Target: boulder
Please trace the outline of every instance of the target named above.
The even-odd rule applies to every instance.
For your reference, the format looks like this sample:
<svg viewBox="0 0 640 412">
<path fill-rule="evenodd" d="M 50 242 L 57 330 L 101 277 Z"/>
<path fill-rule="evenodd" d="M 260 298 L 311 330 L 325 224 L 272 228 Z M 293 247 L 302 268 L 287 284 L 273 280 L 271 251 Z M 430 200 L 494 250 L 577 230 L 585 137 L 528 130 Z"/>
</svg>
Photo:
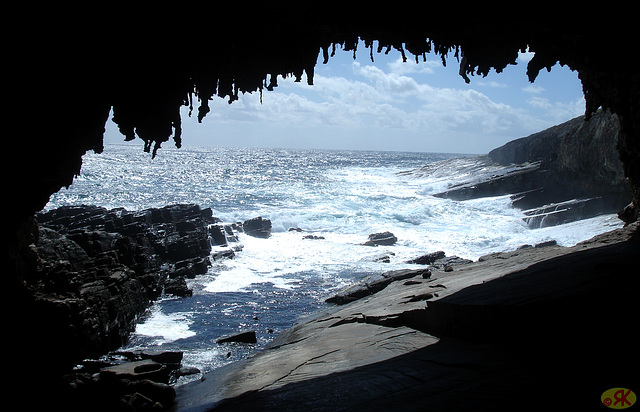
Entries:
<svg viewBox="0 0 640 412">
<path fill-rule="evenodd" d="M 376 262 L 389 263 L 391 262 L 391 257 L 396 255 L 392 252 L 386 252 L 388 253 L 384 253 L 373 258 L 372 261 Z"/>
<path fill-rule="evenodd" d="M 169 371 L 166 366 L 158 362 L 148 359 L 140 361 L 127 362 L 113 366 L 105 367 L 100 370 L 100 378 L 105 380 L 122 379 L 136 380 L 147 379 L 156 382 L 168 383 Z"/>
<path fill-rule="evenodd" d="M 155 362 L 161 363 L 167 365 L 179 365 L 182 361 L 184 354 L 180 351 L 152 351 L 147 350 L 139 352 L 139 357 L 143 359 L 149 359 Z"/>
<path fill-rule="evenodd" d="M 247 330 L 228 335 L 223 336 L 217 339 L 217 344 L 224 343 L 234 342 L 243 343 L 256 343 L 257 341 L 256 332 L 253 330 Z"/>
<path fill-rule="evenodd" d="M 188 288 L 185 278 L 181 276 L 175 278 L 170 278 L 165 281 L 165 294 L 170 295 L 181 297 L 188 297 L 192 296 L 193 292 L 192 290 Z"/>
<path fill-rule="evenodd" d="M 437 251 L 435 252 L 429 253 L 408 261 L 406 263 L 412 264 L 429 265 L 433 263 L 437 260 L 445 257 L 445 251 Z"/>
<path fill-rule="evenodd" d="M 394 245 L 397 241 L 397 237 L 392 233 L 388 231 L 383 232 L 371 234 L 369 236 L 369 240 L 362 244 L 368 246 L 373 246 L 386 245 L 384 246 Z"/>
<path fill-rule="evenodd" d="M 321 240 L 326 239 L 322 236 L 314 235 L 307 235 L 303 236 L 303 239 L 317 240 Z"/>
<path fill-rule="evenodd" d="M 446 257 L 445 252 L 441 251 L 436 251 L 438 252 L 433 252 L 408 261 L 406 262 L 410 264 L 430 265 L 431 268 L 442 269 L 446 271 L 451 271 L 453 266 L 469 263 L 473 261 L 455 256 Z"/>
<path fill-rule="evenodd" d="M 469 263 L 472 263 L 472 261 L 468 259 L 457 257 L 459 256 L 452 256 L 448 257 L 444 257 L 433 262 L 430 266 L 431 268 L 442 269 L 446 271 L 452 271 L 454 266 L 461 265 Z"/>
<path fill-rule="evenodd" d="M 225 228 L 221 225 L 211 225 L 209 228 L 209 234 L 211 238 L 211 241 L 213 245 L 223 246 L 227 246 L 227 240 L 225 232 Z"/>
<path fill-rule="evenodd" d="M 213 251 L 211 255 L 211 256 L 214 261 L 224 259 L 230 259 L 235 257 L 235 252 L 234 250 L 229 248 L 230 249 L 217 250 Z"/>
<path fill-rule="evenodd" d="M 176 393 L 172 383 L 181 376 L 197 372 L 181 367 L 183 353 L 178 351 L 117 351 L 97 359 L 87 359 L 80 363 L 74 372 L 66 376 L 70 398 L 76 400 L 75 408 L 65 404 L 67 410 L 122 410 L 123 401 L 137 408 L 127 410 L 150 410 L 154 408 L 164 410 L 174 404 Z"/>
<path fill-rule="evenodd" d="M 180 368 L 175 372 L 176 377 L 180 377 L 185 376 L 197 374 L 201 373 L 201 370 L 195 367 L 184 366 Z"/>
<path fill-rule="evenodd" d="M 255 217 L 244 222 L 243 225 L 244 232 L 248 235 L 255 237 L 262 238 L 268 238 L 271 234 L 272 223 L 269 219 L 265 219 L 261 217 Z"/>
</svg>

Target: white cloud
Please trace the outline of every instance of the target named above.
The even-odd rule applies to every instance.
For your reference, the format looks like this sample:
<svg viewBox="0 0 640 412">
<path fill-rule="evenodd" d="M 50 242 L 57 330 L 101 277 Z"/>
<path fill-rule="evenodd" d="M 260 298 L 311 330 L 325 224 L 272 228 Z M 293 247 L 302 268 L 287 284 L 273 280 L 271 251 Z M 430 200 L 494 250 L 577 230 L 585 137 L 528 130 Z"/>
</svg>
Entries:
<svg viewBox="0 0 640 412">
<path fill-rule="evenodd" d="M 229 105 L 226 99 L 215 97 L 210 102 L 211 111 L 203 121 L 203 125 L 189 126 L 188 132 L 199 135 L 213 134 L 225 136 L 222 142 L 233 141 L 236 145 L 249 144 L 269 144 L 266 136 L 271 136 L 277 144 L 299 147 L 332 147 L 373 148 L 389 150 L 431 150 L 474 153 L 485 152 L 508 141 L 543 129 L 581 114 L 584 110 L 584 101 L 580 99 L 564 103 L 552 101 L 543 86 L 526 84 L 526 79 L 516 85 L 502 75 L 505 80 L 488 78 L 468 85 L 450 80 L 457 74 L 455 68 L 443 70 L 440 60 L 417 64 L 395 60 L 381 67 L 370 63 L 349 62 L 343 75 L 336 74 L 342 66 L 321 70 L 322 66 L 317 67 L 313 86 L 288 78 L 279 80 L 279 87 L 272 91 L 264 91 L 261 104 L 259 93 L 241 95 L 237 101 Z M 528 100 L 504 99 L 505 95 L 513 97 L 516 91 L 530 93 Z M 188 142 L 189 137 L 185 127 L 184 140 Z M 530 54 L 523 54 L 520 59 L 530 58 Z M 555 93 L 559 87 L 549 86 Z M 455 85 L 451 87 L 437 86 L 445 84 Z"/>
<path fill-rule="evenodd" d="M 441 88 L 418 82 L 413 77 L 385 71 L 378 67 L 353 62 L 352 67 L 354 78 L 316 76 L 312 87 L 302 82 L 296 83 L 289 79 L 280 81 L 280 87 L 272 92 L 264 92 L 263 105 L 259 104 L 257 98 L 246 95 L 240 97 L 240 104 L 236 107 L 225 108 L 226 102 L 217 105 L 224 112 L 229 113 L 225 120 L 259 120 L 282 125 L 303 127 L 340 126 L 351 129 L 359 127 L 365 129 L 373 126 L 387 129 L 406 128 L 412 131 L 423 129 L 445 134 L 449 131 L 482 134 L 504 132 L 530 121 L 521 110 L 502 103 L 492 101 L 487 95 L 474 89 Z M 533 100 L 528 104 L 537 108 L 550 108 L 543 100 Z"/>
<path fill-rule="evenodd" d="M 526 100 L 526 103 L 533 108 L 540 110 L 545 113 L 549 118 L 558 123 L 584 114 L 585 106 L 584 98 L 579 98 L 573 101 L 567 102 L 554 102 L 544 97 L 534 96 Z"/>
<path fill-rule="evenodd" d="M 529 84 L 521 89 L 523 92 L 533 94 L 540 94 L 544 92 L 545 90 L 543 87 L 534 85 L 535 84 Z"/>
<path fill-rule="evenodd" d="M 408 95 L 415 94 L 419 87 L 418 83 L 413 78 L 392 72 L 388 73 L 375 66 L 370 65 L 362 66 L 359 62 L 354 62 L 352 66 L 354 75 L 362 77 L 374 83 L 376 90 L 380 90 L 385 93 L 390 93 L 404 95 Z"/>
<path fill-rule="evenodd" d="M 430 59 L 426 61 L 420 60 L 418 64 L 413 61 L 404 62 L 400 56 L 399 58 L 387 64 L 387 66 L 390 72 L 400 75 L 407 74 L 426 74 L 430 75 L 435 74 L 437 69 L 442 67 L 442 62 L 438 57 L 436 60 Z"/>
<path fill-rule="evenodd" d="M 479 86 L 489 87 L 494 88 L 508 88 L 509 86 L 505 83 L 494 81 L 479 81 L 475 83 Z"/>
</svg>

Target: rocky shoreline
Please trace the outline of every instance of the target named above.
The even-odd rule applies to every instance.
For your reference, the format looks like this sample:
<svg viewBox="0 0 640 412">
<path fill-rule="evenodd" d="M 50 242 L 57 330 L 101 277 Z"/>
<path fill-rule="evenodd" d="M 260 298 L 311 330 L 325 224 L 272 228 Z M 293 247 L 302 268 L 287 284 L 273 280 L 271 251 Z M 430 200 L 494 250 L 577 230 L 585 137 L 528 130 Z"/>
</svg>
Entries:
<svg viewBox="0 0 640 412">
<path fill-rule="evenodd" d="M 39 260 L 35 297 L 45 313 L 56 314 L 41 322 L 57 332 L 57 343 L 69 356 L 61 361 L 67 364 L 115 350 L 125 343 L 137 320 L 154 300 L 164 293 L 188 296 L 185 279 L 206 272 L 210 264 L 211 245 L 209 241 L 208 225 L 215 223 L 210 210 L 202 210 L 197 205 L 175 205 L 162 208 L 133 212 L 122 209 L 109 210 L 95 206 L 67 206 L 36 215 L 39 228 L 36 250 Z"/>
<path fill-rule="evenodd" d="M 531 365 L 519 358 L 501 359 L 500 350 L 513 351 L 513 342 L 553 358 L 556 347 L 539 343 L 539 335 L 575 339 L 562 330 L 561 319 L 583 336 L 595 318 L 604 323 L 628 309 L 629 293 L 637 293 L 637 280 L 628 276 L 638 253 L 634 224 L 568 249 L 546 244 L 483 257 L 477 262 L 436 252 L 407 261 L 407 269 L 374 275 L 326 300 L 338 306 L 281 334 L 267 349 L 248 360 L 209 374 L 205 383 L 195 383 L 179 390 L 176 410 L 202 410 L 212 407 L 261 406 L 263 401 L 279 410 L 287 410 L 274 399 L 305 396 L 311 401 L 290 401 L 292 411 L 304 408 L 333 410 L 344 403 L 351 409 L 372 409 L 376 394 L 354 394 L 350 386 L 352 370 L 409 361 L 408 369 L 394 365 L 387 373 L 400 376 L 398 385 L 410 387 L 417 382 L 401 379 L 407 374 L 424 372 L 411 369 L 412 352 L 431 351 L 433 346 L 449 351 L 448 341 L 475 353 L 477 342 L 492 347 L 486 355 L 498 363 L 515 362 L 527 370 Z M 271 236 L 271 221 L 260 217 L 225 225 L 208 210 L 189 204 L 134 211 L 87 206 L 68 206 L 37 214 L 30 260 L 30 297 L 17 312 L 19 361 L 32 366 L 20 366 L 19 377 L 40 368 L 40 384 L 58 381 L 49 391 L 78 401 L 78 409 L 96 408 L 95 399 L 105 399 L 104 410 L 166 408 L 174 404 L 175 391 L 171 384 L 177 375 L 191 373 L 180 366 L 181 353 L 151 354 L 113 353 L 125 343 L 139 318 L 160 295 L 192 296 L 185 280 L 207 272 L 212 260 L 233 258 L 238 248 L 237 230 L 262 239 Z M 510 143 L 483 156 L 447 160 L 404 173 L 417 176 L 467 170 L 470 178 L 434 196 L 460 200 L 511 194 L 513 205 L 523 209 L 529 227 L 548 226 L 621 210 L 631 197 L 618 158 L 606 142 L 615 140 L 619 127 L 616 117 L 602 111 L 587 122 L 580 118 Z M 372 233 L 362 246 L 388 246 L 397 243 L 395 234 L 388 232 Z M 621 286 L 622 301 L 593 289 L 593 284 L 605 288 L 606 281 Z M 326 382 L 335 375 L 347 380 L 340 392 L 348 393 L 348 398 L 325 392 L 334 386 Z M 241 335 L 220 338 L 253 342 L 256 332 L 246 331 Z M 308 382 L 322 381 L 320 391 L 309 393 Z M 382 391 L 398 397 L 401 388 L 391 385 Z M 596 256 L 587 260 L 598 268 L 584 267 L 583 254 Z M 337 400 L 333 403 L 317 397 L 320 392 Z M 429 394 L 416 400 L 418 406 L 430 401 Z M 37 339 L 42 336 L 56 336 L 44 345 Z M 470 404 L 482 409 L 485 401 L 476 400 Z M 455 299 L 470 294 L 470 300 L 460 303 Z M 592 302 L 597 300 L 599 313 L 593 313 Z M 491 367 L 480 361 L 473 368 Z M 436 380 L 429 385 L 449 385 Z M 323 239 L 308 234 L 304 239 Z M 564 280 L 549 279 L 551 273 Z M 567 267 L 556 266 L 563 259 Z M 455 350 L 445 356 L 459 356 Z"/>
<path fill-rule="evenodd" d="M 177 204 L 164 207 L 133 211 L 92 206 L 66 206 L 37 214 L 32 248 L 31 303 L 23 309 L 17 306 L 10 309 L 17 311 L 16 322 L 19 326 L 15 339 L 18 347 L 15 353 L 16 377 L 36 373 L 37 378 L 22 378 L 30 383 L 20 388 L 44 395 L 26 402 L 65 402 L 65 410 L 144 410 L 171 405 L 175 396 L 171 383 L 179 376 L 200 371 L 188 371 L 180 366 L 181 353 L 150 354 L 113 352 L 126 343 L 138 320 L 156 299 L 163 295 L 192 296 L 186 280 L 207 272 L 212 260 L 233 258 L 238 247 L 236 232 L 243 229 L 243 222 L 227 225 L 211 215 L 212 211 L 193 204 Z M 244 222 L 254 236 L 269 236 L 270 221 L 258 217 Z M 38 336 L 53 337 L 43 345 Z"/>
<path fill-rule="evenodd" d="M 623 221 L 632 221 L 628 215 L 633 209 L 631 193 L 615 145 L 620 129 L 618 118 L 605 111 L 599 111 L 587 121 L 581 116 L 543 131 L 509 142 L 485 155 L 447 160 L 430 164 L 400 174 L 408 176 L 435 176 L 464 171 L 469 177 L 433 196 L 458 200 L 466 200 L 487 197 L 510 195 L 514 206 L 524 211 L 526 223 L 532 228 L 548 227 L 606 214 L 618 213 Z"/>
<path fill-rule="evenodd" d="M 549 243 L 485 256 L 475 262 L 463 262 L 448 270 L 436 265 L 426 269 L 405 271 L 373 293 L 357 294 L 348 303 L 339 305 L 304 320 L 278 336 L 267 348 L 248 359 L 211 372 L 204 379 L 178 388 L 175 411 L 242 410 L 280 411 L 391 410 L 568 410 L 590 410 L 600 407 L 599 397 L 606 389 L 617 386 L 633 387 L 638 360 L 634 353 L 638 343 L 630 323 L 640 287 L 635 269 L 640 255 L 640 234 L 637 223 L 595 237 L 572 247 L 562 247 Z M 625 360 L 618 363 L 612 356 Z"/>
<path fill-rule="evenodd" d="M 381 363 L 396 383 L 381 391 L 393 398 L 411 375 L 433 372 L 413 369 L 413 356 L 438 348 L 446 351 L 427 362 L 447 364 L 447 357 L 469 356 L 465 351 L 477 352 L 476 345 L 490 348 L 489 353 L 479 352 L 505 367 L 510 361 L 522 363 L 522 358 L 501 359 L 502 350 L 512 351 L 515 342 L 535 352 L 554 353 L 555 347 L 540 345 L 538 334 L 548 334 L 553 341 L 575 339 L 565 331 L 556 336 L 563 320 L 573 325 L 577 311 L 598 323 L 627 310 L 632 295 L 639 291 L 629 268 L 638 257 L 637 223 L 570 248 L 558 247 L 552 242 L 482 257 L 476 262 L 435 252 L 406 261 L 408 269 L 374 275 L 326 300 L 336 306 L 283 332 L 267 348 L 248 359 L 206 374 L 201 381 L 174 388 L 177 377 L 201 372 L 180 366 L 181 353 L 113 352 L 125 342 L 140 315 L 163 293 L 190 297 L 185 279 L 206 272 L 211 259 L 232 258 L 237 247 L 237 231 L 245 231 L 253 236 L 269 237 L 270 221 L 259 217 L 231 225 L 223 224 L 198 205 L 176 205 L 134 212 L 90 206 L 64 207 L 37 215 L 39 237 L 35 249 L 40 277 L 33 295 L 41 309 L 38 318 L 31 318 L 31 327 L 56 337 L 48 345 L 23 348 L 32 364 L 40 365 L 39 382 L 27 387 L 55 403 L 64 403 L 66 410 L 200 410 L 254 407 L 264 410 L 331 410 L 344 402 L 351 409 L 373 409 L 378 390 L 378 367 Z M 608 292 L 581 289 L 588 262 L 597 262 L 597 274 L 588 274 L 585 282 L 603 287 L 624 284 L 621 301 L 606 296 Z M 353 395 L 354 388 L 343 382 L 338 392 L 348 394 L 346 401 L 336 394 L 334 378 L 351 382 L 353 372 L 361 384 L 377 387 L 372 393 Z M 396 239 L 391 232 L 374 233 L 361 245 L 393 244 Z M 405 410 L 430 402 L 429 394 L 403 403 Z M 227 336 L 220 339 L 250 341 L 256 337 L 246 330 L 242 336 Z M 457 303 L 455 299 L 475 289 L 470 302 Z M 576 329 L 580 336 L 593 326 L 590 319 Z M 599 302 L 597 313 L 585 308 L 588 299 Z M 520 278 L 513 291 L 509 282 L 497 287 L 502 280 Z M 559 289 L 550 273 L 567 279 Z M 428 385 L 450 385 L 450 380 L 434 380 Z M 481 410 L 486 406 L 481 398 L 472 404 Z M 288 409 L 279 402 L 282 396 L 292 405 Z M 536 266 L 543 266 L 532 275 L 522 276 Z M 462 389 L 475 395 L 472 389 L 446 388 L 453 393 Z M 583 261 L 582 253 L 594 253 L 594 257 Z M 491 367 L 480 362 L 471 369 Z M 310 401 L 292 401 L 303 395 Z M 30 344 L 28 333 L 20 341 Z M 336 402 L 318 397 L 323 393 Z M 48 390 L 38 386 L 47 381 Z M 455 340 L 453 350 L 446 345 Z M 557 267 L 559 258 L 567 260 Z M 539 303 L 550 299 L 553 304 Z"/>
</svg>

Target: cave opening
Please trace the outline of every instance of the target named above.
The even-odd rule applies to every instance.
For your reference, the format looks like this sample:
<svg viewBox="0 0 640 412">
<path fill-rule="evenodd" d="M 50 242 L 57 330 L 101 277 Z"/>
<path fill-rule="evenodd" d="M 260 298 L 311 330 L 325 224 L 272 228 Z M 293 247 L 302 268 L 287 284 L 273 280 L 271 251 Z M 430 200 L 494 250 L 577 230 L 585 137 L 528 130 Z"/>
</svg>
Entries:
<svg viewBox="0 0 640 412">
<path fill-rule="evenodd" d="M 375 52 L 375 43 L 369 50 L 361 39 L 356 50 L 342 50 L 339 45 L 327 62 L 323 62 L 322 50 L 319 50 L 312 80 L 305 74 L 300 80 L 291 75 L 277 77 L 277 87 L 254 92 L 239 93 L 237 100 L 230 102 L 227 97 L 212 96 L 207 102 L 210 111 L 200 120 L 197 115 L 198 96 L 194 96 L 180 109 L 182 141 L 186 145 L 231 147 L 238 146 L 263 147 L 449 152 L 454 153 L 484 153 L 513 139 L 525 136 L 584 114 L 585 104 L 581 85 L 576 73 L 567 67 L 556 64 L 550 71 L 543 70 L 535 82 L 527 80 L 526 65 L 534 53 L 520 52 L 517 58 L 500 73 L 491 70 L 486 76 L 474 76 L 468 85 L 459 74 L 459 61 L 450 55 L 446 64 L 436 55 L 429 53 L 404 60 L 399 50 Z M 114 122 L 112 110 L 106 123 L 105 143 L 120 143 L 123 139 Z M 457 139 L 462 150 L 456 149 L 451 142 Z"/>
<path fill-rule="evenodd" d="M 104 150 L 98 154 L 87 153 L 73 185 L 54 194 L 47 210 L 58 206 L 92 204 L 110 209 L 139 210 L 194 203 L 203 208 L 211 208 L 213 215 L 226 223 L 242 221 L 257 215 L 270 219 L 275 239 L 270 247 L 260 246 L 262 252 L 240 251 L 231 271 L 219 263 L 212 272 L 189 282 L 201 300 L 211 300 L 214 293 L 252 293 L 284 295 L 277 289 L 305 288 L 313 298 L 300 307 L 302 313 L 320 308 L 319 280 L 311 274 L 309 283 L 275 273 L 304 273 L 293 268 L 292 264 L 321 266 L 336 285 L 355 280 L 368 272 L 400 267 L 421 252 L 445 249 L 448 254 L 474 259 L 490 252 L 517 248 L 523 244 L 548 242 L 559 233 L 523 231 L 525 224 L 506 198 L 458 210 L 449 202 L 429 204 L 428 193 L 420 179 L 408 184 L 395 180 L 395 174 L 439 160 L 484 154 L 502 143 L 552 125 L 584 113 L 584 101 L 578 79 L 568 68 L 553 68 L 547 80 L 541 75 L 533 90 L 526 76 L 526 63 L 532 57 L 522 52 L 514 65 L 466 84 L 454 65 L 443 66 L 440 59 L 415 62 L 402 60 L 400 53 L 386 57 L 374 55 L 374 64 L 365 52 L 354 60 L 351 52 L 338 50 L 340 54 L 323 66 L 319 52 L 312 86 L 293 77 L 278 78 L 278 87 L 263 93 L 240 93 L 234 102 L 214 96 L 208 101 L 209 113 L 200 123 L 195 115 L 198 102 L 181 107 L 182 125 L 181 147 L 173 148 L 169 140 L 154 154 L 137 139 L 126 142 L 109 114 Z M 176 304 L 171 299 L 155 304 L 151 315 L 143 320 L 142 336 L 136 335 L 130 345 L 149 345 L 162 340 L 152 334 L 163 328 L 187 339 L 197 334 L 189 328 L 199 309 L 184 312 L 172 308 Z M 385 227 L 404 231 L 404 251 L 398 246 L 384 256 L 367 256 L 362 266 L 362 251 L 351 250 L 345 243 L 356 244 L 369 233 Z M 305 243 L 287 243 L 292 228 L 295 235 L 308 232 L 316 240 L 343 236 L 346 240 L 332 240 L 330 250 L 346 249 L 344 253 L 358 258 L 339 260 L 341 265 L 355 269 L 337 269 L 325 263 L 334 258 L 322 246 L 309 249 Z M 571 245 L 600 230 L 616 227 L 610 220 L 597 221 L 598 230 L 563 236 L 562 243 Z M 292 293 L 292 302 L 277 309 L 286 313 L 278 325 L 279 331 L 294 320 L 297 293 Z M 367 222 L 376 218 L 369 208 L 388 208 L 387 201 L 397 210 L 377 217 L 380 222 Z M 326 189 L 333 183 L 346 192 L 331 194 L 337 198 L 344 196 L 346 202 L 326 201 L 332 192 Z M 434 132 L 442 134 L 449 145 L 433 151 Z M 269 140 L 267 134 L 278 134 L 287 129 L 295 130 L 288 140 Z M 414 146 L 421 139 L 428 144 L 421 150 L 411 146 L 400 147 L 403 132 Z M 523 107 L 542 106 L 542 121 Z M 418 118 L 428 111 L 441 115 L 421 124 Z M 500 121 L 509 126 L 526 121 L 531 122 L 524 129 L 501 127 Z M 253 302 L 246 303 L 235 311 L 251 314 Z M 308 168 L 317 168 L 318 177 L 302 176 Z M 326 142 L 321 138 L 335 133 L 339 139 Z M 516 107 L 522 96 L 536 97 Z M 396 124 L 401 117 L 412 118 L 407 124 Z M 432 80 L 441 69 L 442 84 Z M 384 138 L 379 142 L 371 136 L 375 131 Z M 250 266 L 260 262 L 264 273 Z M 485 222 L 468 223 L 479 215 Z M 254 324 L 250 319 L 233 320 L 245 324 Z M 552 93 L 548 99 L 543 94 L 545 86 Z M 333 219 L 323 216 L 326 210 L 332 211 Z M 224 319 L 229 308 L 225 307 L 219 316 Z M 261 313 L 255 317 L 269 319 L 269 314 Z M 230 129 L 215 127 L 228 122 Z M 356 151 L 380 153 L 378 157 Z M 369 261 L 376 261 L 376 268 L 368 267 Z M 317 134 L 302 136 L 308 129 Z M 170 349 L 172 336 L 166 331 Z M 354 134 L 364 129 L 363 138 Z M 313 146 L 296 146 L 309 141 Z M 474 139 L 485 146 L 473 146 Z M 349 180 L 359 186 L 344 185 Z M 510 88 L 512 93 L 500 93 Z"/>
<path fill-rule="evenodd" d="M 28 70 L 23 71 L 20 84 L 34 86 L 27 95 L 29 101 L 20 107 L 27 113 L 29 139 L 19 139 L 15 153 L 18 157 L 8 191 L 20 194 L 10 208 L 8 263 L 10 294 L 17 302 L 16 330 L 23 330 L 23 321 L 43 308 L 30 305 L 34 302 L 29 283 L 35 267 L 33 214 L 45 206 L 50 196 L 65 186 L 72 185 L 74 176 L 82 171 L 82 155 L 88 151 L 104 152 L 102 130 L 105 121 L 113 115 L 118 118 L 121 129 L 128 138 L 132 138 L 138 127 L 145 140 L 146 149 L 158 158 L 163 151 L 155 152 L 161 144 L 168 146 L 173 133 L 185 125 L 178 121 L 179 108 L 187 102 L 196 82 L 199 96 L 235 100 L 242 92 L 263 90 L 265 97 L 273 85 L 270 80 L 285 72 L 304 79 L 305 73 L 312 73 L 317 50 L 330 51 L 332 42 L 345 45 L 347 55 L 352 49 L 354 33 L 365 32 L 367 40 L 379 33 L 385 45 L 405 44 L 397 51 L 411 59 L 412 51 L 454 55 L 457 46 L 465 51 L 459 73 L 464 78 L 477 71 L 476 75 L 488 73 L 492 67 L 500 71 L 517 58 L 518 51 L 528 44 L 535 48 L 537 57 L 532 65 L 532 73 L 561 63 L 578 71 L 582 82 L 587 116 L 600 107 L 619 113 L 624 132 L 619 148 L 634 199 L 638 198 L 637 103 L 637 78 L 619 52 L 626 34 L 619 30 L 596 32 L 576 29 L 583 26 L 593 27 L 593 22 L 582 20 L 579 24 L 568 20 L 559 30 L 558 20 L 553 19 L 550 26 L 541 28 L 538 20 L 531 23 L 501 18 L 501 24 L 476 26 L 474 17 L 449 26 L 434 22 L 428 34 L 438 40 L 428 44 L 413 39 L 426 37 L 419 25 L 375 25 L 376 21 L 347 24 L 343 21 L 329 29 L 310 18 L 310 25 L 284 25 L 272 32 L 260 24 L 254 25 L 247 37 L 236 42 L 232 35 L 224 37 L 226 26 L 215 32 L 220 41 L 199 43 L 178 56 L 169 37 L 160 37 L 148 48 L 128 48 L 121 43 L 102 42 L 100 53 L 108 46 L 118 55 L 117 61 L 101 66 L 104 54 L 77 53 L 76 43 L 68 43 L 68 53 L 57 56 L 49 50 L 42 56 L 39 49 L 27 49 L 38 64 L 26 59 Z M 46 313 L 63 319 L 74 306 L 55 301 L 57 312 Z M 54 43 L 56 51 L 64 48 L 53 36 L 42 41 L 42 51 Z M 205 105 L 200 108 L 194 105 L 193 115 L 215 114 Z M 39 331 L 29 331 L 24 339 L 40 339 Z M 56 96 L 55 102 L 44 104 L 42 96 Z M 65 63 L 47 68 L 42 66 L 44 61 Z M 115 95 L 121 98 L 109 113 L 111 100 Z M 82 122 L 76 122 L 68 115 L 70 107 Z M 183 133 L 175 139 L 178 144 L 185 143 Z M 144 105 L 135 105 L 139 95 L 143 97 Z M 101 69 L 109 73 L 114 77 L 101 77 Z M 32 342 L 22 350 L 27 352 L 35 347 Z M 150 69 L 150 77 L 137 82 Z M 410 223 L 414 216 L 404 215 L 404 219 Z M 154 59 L 146 63 L 142 55 Z M 286 45 L 274 49 L 273 44 Z M 200 53 L 205 48 L 210 55 Z"/>
</svg>

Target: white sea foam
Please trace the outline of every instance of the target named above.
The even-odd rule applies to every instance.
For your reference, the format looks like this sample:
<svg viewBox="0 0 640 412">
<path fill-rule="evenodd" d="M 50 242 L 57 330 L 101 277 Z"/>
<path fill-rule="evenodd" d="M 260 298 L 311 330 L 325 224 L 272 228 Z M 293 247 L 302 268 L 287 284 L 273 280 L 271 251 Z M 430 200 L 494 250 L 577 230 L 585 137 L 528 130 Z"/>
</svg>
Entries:
<svg viewBox="0 0 640 412">
<path fill-rule="evenodd" d="M 121 207 L 136 210 L 176 203 L 192 203 L 211 208 L 215 216 L 229 223 L 260 216 L 270 219 L 273 225 L 271 238 L 260 239 L 241 234 L 240 239 L 244 247 L 234 258 L 215 262 L 208 273 L 187 281 L 194 291 L 193 297 L 184 299 L 161 299 L 137 327 L 132 344 L 168 346 L 185 352 L 185 359 L 205 369 L 224 364 L 230 351 L 235 358 L 240 348 L 220 350 L 215 342 L 218 336 L 246 327 L 258 328 L 260 345 L 271 336 L 266 330 L 287 328 L 302 314 L 320 308 L 327 294 L 371 274 L 410 267 L 406 261 L 437 250 L 472 260 L 489 253 L 515 249 L 521 245 L 556 240 L 560 245 L 569 246 L 623 225 L 615 216 L 603 216 L 554 227 L 531 229 L 524 223 L 522 211 L 512 208 L 508 195 L 460 202 L 431 196 L 446 189 L 466 176 L 492 172 L 491 168 L 471 157 L 419 167 L 450 156 L 430 154 L 257 149 L 207 149 L 203 148 L 163 149 L 153 160 L 138 147 L 108 146 L 102 155 L 87 154 L 83 159 L 83 170 L 71 187 L 53 195 L 47 209 L 69 204 L 93 204 L 109 208 Z M 399 239 L 394 246 L 371 247 L 362 245 L 371 233 L 390 231 Z M 412 174 L 397 173 L 404 170 L 415 170 Z M 304 239 L 309 234 L 321 239 Z M 302 232 L 288 230 L 299 227 Z"/>
<path fill-rule="evenodd" d="M 190 314 L 182 313 L 164 313 L 159 305 L 155 305 L 152 309 L 150 315 L 137 325 L 135 334 L 153 338 L 153 345 L 159 345 L 194 336 L 195 332 L 190 329 L 192 322 Z"/>
<path fill-rule="evenodd" d="M 344 168 L 328 174 L 333 186 L 325 189 L 324 202 L 314 203 L 298 192 L 297 202 L 305 207 L 264 208 L 259 213 L 272 221 L 274 234 L 268 239 L 243 238 L 245 249 L 240 260 L 229 263 L 204 290 L 211 292 L 249 290 L 252 284 L 268 282 L 279 288 L 294 288 L 301 273 L 320 272 L 340 279 L 341 272 L 346 274 L 388 270 L 406 267 L 406 261 L 426 253 L 442 250 L 449 256 L 454 255 L 473 260 L 487 253 L 512 250 L 524 244 L 533 244 L 555 239 L 561 245 L 571 245 L 621 225 L 617 219 L 607 216 L 555 227 L 532 230 L 527 227 L 521 211 L 512 207 L 510 196 L 475 199 L 462 202 L 438 198 L 423 193 L 424 186 L 429 186 L 435 180 L 431 177 L 405 178 L 397 176 L 394 169 L 366 168 Z M 361 246 L 369 234 L 382 231 L 392 231 L 399 241 L 392 247 L 369 248 Z M 302 238 L 308 234 L 322 236 L 322 240 L 307 240 Z M 376 263 L 376 259 L 385 254 L 389 255 L 388 263 Z M 301 228 L 304 232 L 288 232 L 292 228 Z"/>
</svg>

